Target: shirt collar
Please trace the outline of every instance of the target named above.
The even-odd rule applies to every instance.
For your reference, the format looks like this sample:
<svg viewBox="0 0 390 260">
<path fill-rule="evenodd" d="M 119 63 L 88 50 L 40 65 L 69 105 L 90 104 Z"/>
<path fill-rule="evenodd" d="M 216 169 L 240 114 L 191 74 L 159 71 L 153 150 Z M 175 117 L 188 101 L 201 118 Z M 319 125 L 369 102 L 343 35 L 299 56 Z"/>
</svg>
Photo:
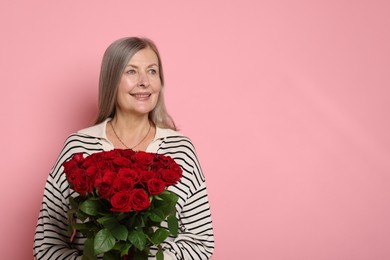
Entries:
<svg viewBox="0 0 390 260">
<path fill-rule="evenodd" d="M 100 123 L 90 127 L 83 129 L 77 132 L 88 136 L 95 137 L 101 139 L 106 139 L 104 140 L 109 141 L 106 135 L 106 130 L 107 124 L 111 119 L 112 118 L 107 118 L 106 120 Z M 163 139 L 170 136 L 181 136 L 181 134 L 175 130 L 162 128 L 156 126 L 156 133 L 154 138 L 153 141 L 160 139 Z"/>
</svg>

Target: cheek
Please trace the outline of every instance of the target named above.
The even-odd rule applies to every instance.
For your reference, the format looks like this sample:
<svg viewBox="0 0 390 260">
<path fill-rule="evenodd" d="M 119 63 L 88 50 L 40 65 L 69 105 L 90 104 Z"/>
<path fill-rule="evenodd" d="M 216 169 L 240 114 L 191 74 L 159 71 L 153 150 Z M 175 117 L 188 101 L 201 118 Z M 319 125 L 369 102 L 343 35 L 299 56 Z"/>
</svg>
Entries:
<svg viewBox="0 0 390 260">
<path fill-rule="evenodd" d="M 160 93 L 160 88 L 159 90 L 155 92 L 154 97 L 154 101 L 155 105 L 156 105 L 159 99 Z"/>
<path fill-rule="evenodd" d="M 157 96 L 159 95 L 161 91 L 161 87 L 157 88 L 156 87 L 155 92 Z"/>
<path fill-rule="evenodd" d="M 152 90 L 156 97 L 158 97 L 160 92 L 161 92 L 162 87 L 160 81 L 156 84 L 153 84 L 152 86 Z"/>
<path fill-rule="evenodd" d="M 155 93 L 159 93 L 161 91 L 161 87 L 162 88 L 160 79 L 158 78 L 159 79 L 155 79 L 155 82 L 151 84 L 152 88 Z"/>
<path fill-rule="evenodd" d="M 126 101 L 123 100 L 125 100 L 123 92 L 119 89 L 118 90 L 115 100 L 116 106 L 120 105 L 120 104 L 124 105 L 122 104 Z"/>
<path fill-rule="evenodd" d="M 135 82 L 130 78 L 122 77 L 122 78 L 118 87 L 118 92 L 128 92 L 132 90 L 137 84 L 137 82 Z"/>
</svg>

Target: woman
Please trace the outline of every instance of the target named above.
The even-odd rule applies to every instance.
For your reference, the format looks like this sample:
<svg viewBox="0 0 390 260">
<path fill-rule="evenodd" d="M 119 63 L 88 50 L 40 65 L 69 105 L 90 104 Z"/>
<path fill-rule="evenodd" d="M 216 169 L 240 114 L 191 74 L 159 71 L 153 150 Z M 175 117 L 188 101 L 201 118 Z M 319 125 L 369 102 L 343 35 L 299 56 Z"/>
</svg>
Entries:
<svg viewBox="0 0 390 260">
<path fill-rule="evenodd" d="M 69 207 L 69 196 L 76 196 L 75 192 L 70 189 L 63 170 L 62 164 L 71 158 L 73 154 L 82 152 L 86 155 L 101 151 L 111 150 L 115 148 L 130 149 L 158 153 L 172 157 L 181 167 L 183 171 L 183 177 L 180 182 L 169 189 L 180 197 L 176 206 L 179 219 L 179 233 L 177 237 L 168 238 L 162 245 L 164 252 L 164 259 L 209 259 L 213 253 L 214 243 L 212 224 L 205 182 L 194 148 L 190 140 L 176 131 L 175 124 L 165 109 L 163 92 L 164 88 L 163 70 L 159 53 L 154 43 L 148 39 L 132 37 L 118 40 L 110 45 L 104 55 L 101 68 L 99 87 L 99 111 L 95 125 L 77 132 L 68 137 L 60 154 L 46 182 L 42 206 L 39 216 L 34 241 L 34 256 L 38 259 L 80 259 L 85 239 L 78 232 L 75 238 L 70 243 L 67 214 Z"/>
</svg>

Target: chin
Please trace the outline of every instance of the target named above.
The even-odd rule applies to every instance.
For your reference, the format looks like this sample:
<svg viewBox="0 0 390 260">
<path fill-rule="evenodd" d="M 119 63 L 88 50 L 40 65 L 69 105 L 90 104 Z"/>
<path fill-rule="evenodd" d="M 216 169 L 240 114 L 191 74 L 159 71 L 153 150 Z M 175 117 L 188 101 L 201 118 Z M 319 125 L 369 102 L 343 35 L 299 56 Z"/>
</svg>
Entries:
<svg viewBox="0 0 390 260">
<path fill-rule="evenodd" d="M 133 110 L 133 113 L 140 115 L 147 115 L 152 111 L 154 110 L 151 108 L 149 109 L 139 109 Z"/>
</svg>

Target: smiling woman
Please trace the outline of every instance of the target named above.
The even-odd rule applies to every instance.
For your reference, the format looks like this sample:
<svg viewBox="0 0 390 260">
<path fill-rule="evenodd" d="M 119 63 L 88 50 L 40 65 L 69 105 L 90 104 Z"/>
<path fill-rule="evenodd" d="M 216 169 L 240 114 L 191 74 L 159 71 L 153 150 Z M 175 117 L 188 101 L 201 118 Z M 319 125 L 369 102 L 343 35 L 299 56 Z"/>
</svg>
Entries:
<svg viewBox="0 0 390 260">
<path fill-rule="evenodd" d="M 165 260 L 174 259 L 209 259 L 213 253 L 214 247 L 214 237 L 205 180 L 192 143 L 190 139 L 177 132 L 173 120 L 166 111 L 163 92 L 164 86 L 163 70 L 159 53 L 153 42 L 147 39 L 132 37 L 118 40 L 109 46 L 104 55 L 101 68 L 99 87 L 99 110 L 95 125 L 77 132 L 68 137 L 60 154 L 46 182 L 43 201 L 36 229 L 34 244 L 34 258 L 39 259 L 81 259 L 87 237 L 78 232 L 72 235 L 68 232 L 69 222 L 74 219 L 68 212 L 71 200 L 78 195 L 74 190 L 70 188 L 64 170 L 63 164 L 76 154 L 90 155 L 98 152 L 119 149 L 129 149 L 165 155 L 171 157 L 180 167 L 183 173 L 181 181 L 167 188 L 178 196 L 176 207 L 177 217 L 179 224 L 177 236 L 170 236 L 160 245 Z M 153 259 L 158 247 L 150 247 L 149 259 Z M 167 228 L 168 224 L 163 222 L 162 226 Z"/>
</svg>

